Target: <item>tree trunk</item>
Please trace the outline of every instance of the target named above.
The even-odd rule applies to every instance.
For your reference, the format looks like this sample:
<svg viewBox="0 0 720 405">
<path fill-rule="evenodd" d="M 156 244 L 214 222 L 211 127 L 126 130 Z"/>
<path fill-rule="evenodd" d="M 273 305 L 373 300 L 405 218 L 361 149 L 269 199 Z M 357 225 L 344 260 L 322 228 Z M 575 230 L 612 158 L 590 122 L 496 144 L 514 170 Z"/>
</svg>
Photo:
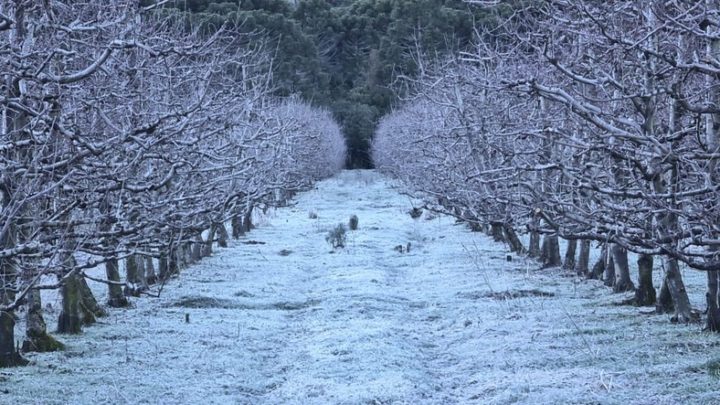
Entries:
<svg viewBox="0 0 720 405">
<path fill-rule="evenodd" d="M 660 291 L 659 297 L 657 299 L 656 308 L 656 312 L 660 314 L 668 313 L 672 313 L 674 311 L 674 307 L 672 298 L 667 284 L 667 281 L 664 277 Z"/>
<path fill-rule="evenodd" d="M 607 263 L 607 245 L 603 243 L 601 250 L 600 257 L 593 266 L 591 272 L 588 273 L 588 279 L 594 279 L 601 280 L 604 274 Z"/>
<path fill-rule="evenodd" d="M 168 263 L 167 254 L 165 253 L 161 253 L 159 260 L 159 276 L 160 280 L 164 281 L 168 279 L 170 275 L 169 274 Z"/>
<path fill-rule="evenodd" d="M 30 363 L 17 352 L 15 345 L 14 330 L 15 322 L 13 313 L 9 311 L 0 311 L 0 368 L 8 367 L 23 366 Z"/>
<path fill-rule="evenodd" d="M 639 282 L 638 287 L 635 292 L 635 305 L 640 306 L 654 306 L 656 303 L 656 292 L 653 283 L 652 275 L 653 273 L 653 256 L 644 254 L 639 257 L 637 262 L 639 275 L 638 282 Z"/>
<path fill-rule="evenodd" d="M 252 213 L 254 208 L 251 204 L 248 208 L 247 212 L 244 214 L 243 219 L 243 224 L 242 229 L 243 227 L 244 232 L 248 232 L 255 228 L 252 222 Z"/>
<path fill-rule="evenodd" d="M 720 281 L 720 271 L 707 271 L 708 285 L 708 289 L 706 297 L 707 303 L 707 328 L 711 331 L 716 332 L 720 332 L 720 291 L 719 287 Z"/>
<path fill-rule="evenodd" d="M 580 250 L 578 258 L 575 267 L 576 274 L 580 276 L 587 276 L 589 271 L 589 257 L 590 251 L 591 241 L 587 240 L 581 240 L 580 245 Z"/>
<path fill-rule="evenodd" d="M 31 289 L 26 297 L 27 303 L 26 326 L 26 336 L 22 346 L 22 352 L 50 352 L 64 349 L 64 345 L 48 334 L 45 322 L 42 315 L 41 293 L 37 290 Z"/>
<path fill-rule="evenodd" d="M 111 282 L 108 286 L 108 306 L 118 308 L 127 307 L 129 303 L 123 292 L 122 286 L 119 284 L 115 284 L 121 282 L 119 271 L 118 259 L 110 259 L 105 263 L 106 275 L 107 279 Z"/>
<path fill-rule="evenodd" d="M 124 291 L 125 296 L 139 296 L 140 287 L 139 286 L 140 278 L 138 265 L 137 267 L 136 255 L 129 255 L 125 260 L 126 284 Z"/>
<path fill-rule="evenodd" d="M 497 242 L 505 242 L 504 235 L 503 237 L 503 232 L 502 223 L 497 222 L 493 222 L 491 223 L 490 232 L 490 236 L 492 236 L 493 240 Z"/>
<path fill-rule="evenodd" d="M 202 255 L 203 257 L 207 257 L 212 255 L 212 245 L 214 241 L 216 230 L 217 229 L 215 225 L 212 225 L 209 230 L 208 235 L 203 248 Z"/>
<path fill-rule="evenodd" d="M 59 316 L 58 323 L 58 333 L 77 334 L 81 333 L 82 320 L 80 313 L 81 293 L 79 283 L 79 277 L 76 273 L 66 278 L 61 288 L 62 304 L 62 310 Z"/>
<path fill-rule="evenodd" d="M 228 238 L 228 234 L 224 223 L 218 223 L 217 226 L 218 242 L 218 246 L 222 248 L 227 248 L 228 244 L 227 243 Z"/>
<path fill-rule="evenodd" d="M 86 281 L 84 277 L 78 277 L 78 285 L 81 295 L 80 305 L 83 316 L 83 324 L 86 325 L 92 324 L 96 322 L 96 317 L 102 317 L 107 316 L 107 312 L 99 305 Z"/>
<path fill-rule="evenodd" d="M 242 219 L 240 216 L 236 215 L 232 217 L 231 223 L 232 233 L 232 237 L 237 240 L 240 236 L 244 236 L 243 226 L 242 223 Z"/>
<path fill-rule="evenodd" d="M 541 260 L 544 268 L 553 267 L 558 267 L 562 265 L 559 243 L 559 237 L 556 235 L 552 235 L 548 234 L 543 237 L 541 256 Z"/>
<path fill-rule="evenodd" d="M 154 266 L 153 259 L 150 255 L 144 258 L 146 259 L 145 260 L 146 279 L 148 286 L 155 284 L 156 282 L 157 284 L 157 277 Z"/>
<path fill-rule="evenodd" d="M 509 244 L 512 252 L 520 254 L 526 253 L 526 250 L 517 234 L 511 225 L 505 224 L 503 227 L 505 239 Z"/>
<path fill-rule="evenodd" d="M 173 276 L 178 274 L 179 270 L 177 254 L 177 247 L 171 245 L 168 256 L 167 268 L 168 276 Z"/>
<path fill-rule="evenodd" d="M 196 262 L 201 260 L 202 256 L 202 252 L 204 244 L 202 237 L 199 233 L 198 235 L 195 236 L 194 241 L 192 245 L 192 252 L 193 261 Z"/>
<path fill-rule="evenodd" d="M 540 242 L 540 235 L 538 231 L 539 221 L 536 216 L 534 216 L 530 228 L 530 237 L 528 251 L 528 257 L 535 258 L 533 257 L 538 257 L 541 255 Z"/>
<path fill-rule="evenodd" d="M 576 260 L 575 262 L 577 246 L 577 239 L 567 240 L 567 247 L 565 256 L 562 268 L 568 270 L 572 270 L 575 268 Z"/>
<path fill-rule="evenodd" d="M 626 249 L 618 244 L 613 244 L 611 249 L 615 270 L 615 282 L 613 286 L 613 291 L 616 293 L 629 291 L 633 291 L 635 287 L 631 279 L 630 274 L 627 251 Z"/>
<path fill-rule="evenodd" d="M 615 277 L 616 279 L 614 260 L 612 253 L 612 247 L 610 246 L 602 252 L 605 254 L 606 265 L 605 266 L 605 271 L 603 274 L 603 281 L 605 286 L 612 287 L 615 285 Z"/>
<path fill-rule="evenodd" d="M 677 260 L 673 259 L 667 259 L 666 262 L 665 283 L 667 286 L 670 297 L 671 297 L 675 314 L 673 317 L 673 321 L 684 323 L 690 322 L 694 320 L 688 296 L 682 278 Z"/>
</svg>

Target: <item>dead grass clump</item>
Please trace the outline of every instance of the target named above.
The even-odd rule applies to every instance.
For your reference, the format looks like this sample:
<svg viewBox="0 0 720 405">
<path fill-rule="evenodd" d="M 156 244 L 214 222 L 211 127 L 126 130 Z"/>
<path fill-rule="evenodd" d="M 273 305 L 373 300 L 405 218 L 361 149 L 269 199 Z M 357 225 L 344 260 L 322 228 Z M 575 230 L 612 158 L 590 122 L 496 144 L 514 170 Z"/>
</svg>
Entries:
<svg viewBox="0 0 720 405">
<path fill-rule="evenodd" d="M 346 242 L 347 230 L 344 224 L 340 223 L 336 227 L 329 231 L 326 237 L 326 241 L 334 248 L 340 248 L 344 247 Z"/>
</svg>

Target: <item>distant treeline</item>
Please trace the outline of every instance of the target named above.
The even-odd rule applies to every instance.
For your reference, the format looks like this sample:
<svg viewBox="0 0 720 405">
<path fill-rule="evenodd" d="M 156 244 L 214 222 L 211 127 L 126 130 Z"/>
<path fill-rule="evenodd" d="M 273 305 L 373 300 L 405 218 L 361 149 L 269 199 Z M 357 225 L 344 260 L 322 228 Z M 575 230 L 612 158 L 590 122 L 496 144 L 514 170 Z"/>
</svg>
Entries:
<svg viewBox="0 0 720 405">
<path fill-rule="evenodd" d="M 510 6 L 505 9 L 494 8 L 492 13 L 459 0 L 294 0 L 173 0 L 163 6 L 183 11 L 192 27 L 216 28 L 224 23 L 240 28 L 242 32 L 260 31 L 267 40 L 266 49 L 273 54 L 273 91 L 280 96 L 297 95 L 314 104 L 330 108 L 342 126 L 348 142 L 348 168 L 365 168 L 373 166 L 367 150 L 379 118 L 388 113 L 402 96 L 410 81 L 398 78 L 412 79 L 422 72 L 422 61 L 457 52 L 471 47 L 477 27 L 491 27 L 496 14 L 510 12 Z M 146 5 L 158 0 L 144 0 Z"/>
</svg>

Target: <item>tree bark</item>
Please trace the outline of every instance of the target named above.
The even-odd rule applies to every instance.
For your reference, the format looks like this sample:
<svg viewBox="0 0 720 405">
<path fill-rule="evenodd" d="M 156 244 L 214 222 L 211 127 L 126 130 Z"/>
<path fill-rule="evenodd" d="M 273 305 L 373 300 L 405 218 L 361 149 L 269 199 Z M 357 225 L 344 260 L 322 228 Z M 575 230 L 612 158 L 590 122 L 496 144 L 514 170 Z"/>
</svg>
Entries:
<svg viewBox="0 0 720 405">
<path fill-rule="evenodd" d="M 614 260 L 612 253 L 612 247 L 608 245 L 608 248 L 603 251 L 606 261 L 605 270 L 603 274 L 603 281 L 605 286 L 612 287 L 615 285 L 615 277 L 616 279 Z"/>
<path fill-rule="evenodd" d="M 577 239 L 567 240 L 567 246 L 563 264 L 562 268 L 568 270 L 573 270 L 575 267 L 576 261 Z"/>
<path fill-rule="evenodd" d="M 75 334 L 81 333 L 82 320 L 80 312 L 81 294 L 79 284 L 79 277 L 76 273 L 66 278 L 61 288 L 62 304 L 62 310 L 59 316 L 58 323 L 58 333 Z"/>
<path fill-rule="evenodd" d="M 204 244 L 204 247 L 202 251 L 202 256 L 205 257 L 211 256 L 213 251 L 212 249 L 212 245 L 214 241 L 217 227 L 213 224 L 209 229 L 207 238 Z"/>
<path fill-rule="evenodd" d="M 693 321 L 692 309 L 689 300 L 679 268 L 677 260 L 673 259 L 666 259 L 665 283 L 666 285 L 673 304 L 674 312 L 673 320 L 678 322 L 685 323 Z"/>
<path fill-rule="evenodd" d="M 139 269 L 137 265 L 136 258 L 135 254 L 129 256 L 125 259 L 126 285 L 124 289 L 124 294 L 127 296 L 138 296 L 140 291 L 139 283 L 140 283 Z"/>
<path fill-rule="evenodd" d="M 97 317 L 103 317 L 107 315 L 107 312 L 99 305 L 86 281 L 84 277 L 78 277 L 78 285 L 81 296 L 80 306 L 83 314 L 83 324 L 87 325 L 95 323 Z"/>
<path fill-rule="evenodd" d="M 491 223 L 490 232 L 490 236 L 492 237 L 494 241 L 499 242 L 505 242 L 503 231 L 502 223 L 497 222 L 493 222 Z"/>
<path fill-rule="evenodd" d="M 168 279 L 170 275 L 169 273 L 167 253 L 161 253 L 159 260 L 159 278 L 163 281 Z"/>
<path fill-rule="evenodd" d="M 254 207 L 253 205 L 249 205 L 248 209 L 245 213 L 243 217 L 243 222 L 242 227 L 244 232 L 250 232 L 251 230 L 255 228 L 252 222 L 252 214 Z"/>
<path fill-rule="evenodd" d="M 27 303 L 26 326 L 26 336 L 22 346 L 22 352 L 50 352 L 64 349 L 64 345 L 48 334 L 46 324 L 42 315 L 41 293 L 37 290 L 33 289 L 26 295 Z"/>
<path fill-rule="evenodd" d="M 601 280 L 605 272 L 606 267 L 607 263 L 607 245 L 603 243 L 601 250 L 600 256 L 596 262 L 593 266 L 591 271 L 587 274 L 589 279 L 594 279 Z"/>
<path fill-rule="evenodd" d="M 526 253 L 526 250 L 517 234 L 512 226 L 506 223 L 503 227 L 505 239 L 509 244 L 512 252 L 520 254 Z"/>
<path fill-rule="evenodd" d="M 227 245 L 228 237 L 228 233 L 224 223 L 218 223 L 217 226 L 218 242 L 218 246 L 222 248 L 227 248 L 228 244 Z"/>
<path fill-rule="evenodd" d="M 540 242 L 540 235 L 538 231 L 539 221 L 536 216 L 534 216 L 530 228 L 530 237 L 528 251 L 528 257 L 538 257 L 541 255 Z"/>
<path fill-rule="evenodd" d="M 157 277 L 154 266 L 153 259 L 150 255 L 144 258 L 146 259 L 145 260 L 146 279 L 148 286 L 155 284 L 156 282 L 157 284 Z"/>
<path fill-rule="evenodd" d="M 589 271 L 589 257 L 590 251 L 591 241 L 587 240 L 581 240 L 580 245 L 580 250 L 578 258 L 575 267 L 576 274 L 580 276 L 587 276 Z"/>
<path fill-rule="evenodd" d="M 544 268 L 551 267 L 558 267 L 562 265 L 559 243 L 559 237 L 556 235 L 552 235 L 548 234 L 543 237 L 541 259 Z"/>
<path fill-rule="evenodd" d="M 627 250 L 618 244 L 613 244 L 611 249 L 615 270 L 615 282 L 613 286 L 613 291 L 616 293 L 629 291 L 633 291 L 635 287 L 631 279 L 628 260 Z"/>
<path fill-rule="evenodd" d="M 720 291 L 719 287 L 720 281 L 720 271 L 707 271 L 708 289 L 706 297 L 707 303 L 707 328 L 711 331 L 716 332 L 720 332 Z"/>
<path fill-rule="evenodd" d="M 108 286 L 108 306 L 118 308 L 127 307 L 129 303 L 123 292 L 122 286 L 119 284 L 115 284 L 121 282 L 119 271 L 119 264 L 117 259 L 110 259 L 105 263 L 106 275 L 107 279 L 111 282 Z"/>
<path fill-rule="evenodd" d="M 202 252 L 204 244 L 202 237 L 199 233 L 198 235 L 195 236 L 192 246 L 192 253 L 193 261 L 196 262 L 201 260 L 202 256 Z"/>
<path fill-rule="evenodd" d="M 640 306 L 654 306 L 656 303 L 656 292 L 653 283 L 652 275 L 653 273 L 653 256 L 644 254 L 639 256 L 637 263 L 639 275 L 638 282 L 638 286 L 635 292 L 635 305 Z"/>
<path fill-rule="evenodd" d="M 8 367 L 23 366 L 28 364 L 29 362 L 18 353 L 15 347 L 14 329 L 15 323 L 13 312 L 7 311 L 0 311 L 0 368 Z"/>
<path fill-rule="evenodd" d="M 237 240 L 240 236 L 244 236 L 244 233 L 241 216 L 237 215 L 236 215 L 232 217 L 231 223 L 232 233 L 232 237 Z"/>
</svg>

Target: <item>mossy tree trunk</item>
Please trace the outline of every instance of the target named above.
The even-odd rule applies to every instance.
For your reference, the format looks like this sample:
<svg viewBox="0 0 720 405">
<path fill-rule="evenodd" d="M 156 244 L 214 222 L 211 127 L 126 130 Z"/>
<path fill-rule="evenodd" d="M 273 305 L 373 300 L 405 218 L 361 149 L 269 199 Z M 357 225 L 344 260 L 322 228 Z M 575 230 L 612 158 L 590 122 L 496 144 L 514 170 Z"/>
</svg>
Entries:
<svg viewBox="0 0 720 405">
<path fill-rule="evenodd" d="M 41 293 L 37 290 L 32 288 L 26 296 L 27 303 L 26 324 L 26 336 L 22 346 L 22 352 L 50 352 L 64 349 L 64 345 L 48 334 L 46 324 L 42 315 Z"/>
<path fill-rule="evenodd" d="M 572 239 L 567 241 L 567 246 L 562 268 L 568 270 L 574 270 L 576 262 L 577 240 L 576 239 Z"/>
<path fill-rule="evenodd" d="M 675 259 L 666 259 L 665 266 L 665 282 L 669 296 L 672 300 L 674 315 L 673 319 L 678 322 L 685 323 L 695 320 L 693 318 L 692 310 L 679 267 L 678 261 Z"/>
<path fill-rule="evenodd" d="M 140 280 L 139 271 L 139 267 L 137 266 L 136 255 L 129 255 L 125 260 L 125 275 L 126 285 L 124 289 L 124 294 L 127 296 L 138 296 L 140 291 L 139 286 Z"/>
<path fill-rule="evenodd" d="M 601 252 L 599 257 L 593 266 L 591 270 L 587 275 L 589 279 L 594 279 L 601 280 L 604 274 L 607 260 L 606 258 L 607 254 L 607 245 L 603 244 L 601 248 Z"/>
<path fill-rule="evenodd" d="M 146 279 L 148 286 L 157 283 L 157 275 L 155 271 L 154 262 L 153 264 L 153 259 L 151 256 L 147 256 L 143 259 L 145 259 L 145 263 Z"/>
<path fill-rule="evenodd" d="M 656 308 L 656 312 L 660 314 L 671 313 L 674 311 L 674 306 L 672 298 L 667 284 L 667 281 L 664 277 L 660 290 L 658 298 L 657 296 Z"/>
<path fill-rule="evenodd" d="M 207 239 L 205 241 L 204 246 L 202 252 L 202 256 L 205 257 L 211 256 L 213 251 L 212 248 L 213 243 L 215 238 L 217 227 L 216 229 L 216 225 L 212 225 L 209 230 L 208 233 Z"/>
<path fill-rule="evenodd" d="M 538 257 L 541 255 L 540 242 L 540 235 L 538 231 L 539 225 L 539 219 L 535 215 L 531 221 L 530 232 L 530 237 L 528 249 L 528 257 Z"/>
<path fill-rule="evenodd" d="M 28 364 L 28 361 L 21 356 L 17 351 L 15 345 L 14 329 L 15 323 L 13 312 L 8 311 L 0 311 L 0 368 L 8 367 L 23 366 Z"/>
<path fill-rule="evenodd" d="M 192 257 L 194 262 L 199 262 L 202 258 L 202 254 L 204 243 L 202 236 L 199 234 L 195 236 L 192 246 L 191 251 Z"/>
<path fill-rule="evenodd" d="M 105 264 L 106 276 L 110 284 L 108 284 L 108 306 L 118 308 L 126 307 L 130 304 L 123 292 L 122 286 L 119 283 L 121 282 L 120 277 L 118 260 L 113 258 L 108 260 Z"/>
<path fill-rule="evenodd" d="M 238 215 L 236 215 L 232 217 L 231 224 L 232 232 L 232 236 L 234 239 L 238 239 L 239 237 L 244 236 L 244 232 L 242 222 L 242 217 Z"/>
<path fill-rule="evenodd" d="M 709 331 L 720 332 L 720 271 L 708 271 L 707 274 L 708 283 L 707 281 L 708 289 L 706 298 L 707 302 L 707 327 Z"/>
<path fill-rule="evenodd" d="M 166 252 L 161 252 L 160 255 L 158 269 L 158 274 L 161 281 L 164 281 L 168 279 L 170 275 L 169 272 L 168 260 L 168 256 Z"/>
<path fill-rule="evenodd" d="M 252 215 L 254 207 L 251 203 L 248 207 L 247 211 L 244 213 L 243 218 L 243 222 L 242 227 L 244 232 L 249 232 L 253 229 L 255 228 L 252 222 Z"/>
<path fill-rule="evenodd" d="M 504 224 L 503 229 L 505 238 L 509 244 L 512 252 L 520 254 L 526 253 L 526 250 L 517 234 L 514 229 L 510 224 Z"/>
<path fill-rule="evenodd" d="M 656 302 L 656 292 L 653 283 L 652 275 L 653 273 L 653 264 L 654 260 L 652 255 L 643 254 L 639 256 L 637 263 L 639 275 L 638 282 L 638 286 L 635 292 L 635 305 L 642 306 L 654 306 Z"/>
<path fill-rule="evenodd" d="M 612 288 L 615 284 L 615 277 L 616 279 L 614 260 L 611 246 L 607 246 L 609 247 L 603 252 L 604 254 L 605 265 L 604 272 L 602 277 L 604 285 Z"/>
<path fill-rule="evenodd" d="M 575 265 L 575 271 L 577 275 L 582 276 L 587 276 L 589 269 L 589 258 L 591 242 L 590 240 L 580 240 L 580 249 L 577 261 Z"/>
<path fill-rule="evenodd" d="M 562 265 L 559 243 L 559 237 L 554 234 L 546 234 L 543 238 L 541 254 L 540 258 L 542 262 L 543 267 L 547 268 L 550 267 L 558 267 Z"/>
<path fill-rule="evenodd" d="M 217 227 L 218 242 L 218 246 L 222 248 L 227 248 L 228 244 L 227 245 L 228 239 L 228 233 L 224 223 L 221 222 L 216 225 Z"/>
<path fill-rule="evenodd" d="M 95 323 L 97 317 L 103 317 L 107 316 L 107 312 L 100 306 L 95 298 L 93 293 L 84 277 L 78 277 L 78 285 L 81 296 L 81 300 L 80 304 L 83 317 L 83 325 L 89 325 Z"/>
<path fill-rule="evenodd" d="M 73 272 L 71 275 L 65 278 L 61 288 L 62 304 L 62 309 L 58 321 L 58 333 L 75 334 L 81 333 L 82 320 L 81 315 L 81 293 L 79 283 L 79 275 Z"/>
<path fill-rule="evenodd" d="M 615 282 L 613 285 L 613 291 L 617 293 L 629 291 L 633 291 L 635 287 L 631 279 L 629 267 L 627 250 L 618 244 L 612 244 L 611 251 L 615 269 Z"/>
<path fill-rule="evenodd" d="M 499 242 L 505 242 L 505 239 L 503 233 L 503 224 L 500 222 L 492 222 L 490 228 L 490 235 L 493 239 L 494 241 Z"/>
</svg>

